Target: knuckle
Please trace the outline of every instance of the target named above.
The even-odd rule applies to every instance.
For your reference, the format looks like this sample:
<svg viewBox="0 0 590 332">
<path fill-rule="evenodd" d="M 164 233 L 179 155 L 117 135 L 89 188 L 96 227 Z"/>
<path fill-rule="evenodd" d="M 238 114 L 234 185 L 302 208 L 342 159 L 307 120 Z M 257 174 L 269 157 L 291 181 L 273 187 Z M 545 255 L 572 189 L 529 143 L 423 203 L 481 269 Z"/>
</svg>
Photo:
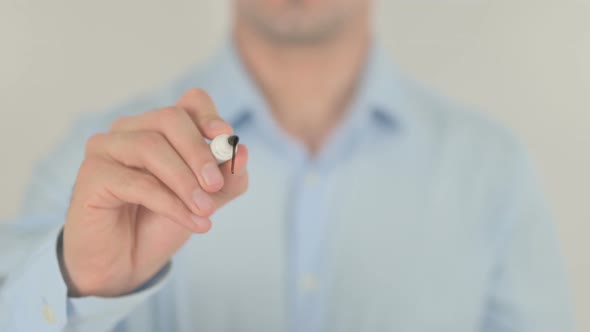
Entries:
<svg viewBox="0 0 590 332">
<path fill-rule="evenodd" d="M 176 117 L 177 117 L 179 110 L 178 108 L 174 107 L 166 107 L 164 108 L 163 108 L 158 111 L 160 119 L 165 120 L 172 119 Z"/>
<path fill-rule="evenodd" d="M 138 135 L 138 144 L 141 148 L 151 150 L 157 150 L 161 149 L 165 141 L 164 137 L 160 134 L 156 132 L 146 132 Z"/>
<path fill-rule="evenodd" d="M 185 95 L 191 98 L 198 99 L 204 101 L 210 101 L 212 100 L 210 96 L 205 90 L 198 88 L 190 88 L 185 94 Z"/>
<path fill-rule="evenodd" d="M 184 156 L 184 157 L 188 164 L 191 168 L 195 167 L 200 169 L 202 167 L 206 164 L 212 162 L 216 163 L 215 157 L 211 151 L 210 145 L 203 139 L 199 139 L 190 141 L 191 151 Z"/>
<path fill-rule="evenodd" d="M 99 174 L 102 163 L 98 158 L 86 158 L 81 164 L 81 165 L 78 172 L 78 177 L 81 178 L 90 177 L 96 174 Z"/>
<path fill-rule="evenodd" d="M 181 215 L 187 213 L 187 209 L 180 199 L 167 190 L 159 190 L 152 195 L 155 195 L 161 210 L 165 211 L 171 215 L 176 217 L 178 220 L 182 220 Z"/>
<path fill-rule="evenodd" d="M 95 134 L 88 138 L 88 139 L 85 146 L 86 155 L 89 155 L 101 145 L 107 137 L 107 134 L 101 133 L 97 133 L 99 134 Z"/>
<path fill-rule="evenodd" d="M 161 129 L 171 128 L 177 126 L 179 122 L 183 120 L 182 118 L 184 115 L 183 113 L 185 112 L 182 108 L 178 107 L 166 107 L 158 111 L 158 124 Z"/>
<path fill-rule="evenodd" d="M 170 174 L 170 178 L 171 184 L 175 186 L 181 193 L 185 194 L 190 195 L 194 188 L 198 187 L 198 184 L 194 176 L 189 171 L 184 168 L 181 168 Z"/>
<path fill-rule="evenodd" d="M 128 116 L 124 116 L 117 119 L 111 124 L 110 131 L 118 131 L 123 129 L 126 128 L 127 125 L 130 120 L 130 117 Z"/>
<path fill-rule="evenodd" d="M 159 184 L 153 177 L 143 174 L 136 174 L 133 176 L 123 177 L 122 180 L 123 181 L 122 185 L 125 186 L 132 187 L 139 192 L 146 193 L 158 193 L 160 188 Z"/>
<path fill-rule="evenodd" d="M 163 193 L 161 199 L 163 207 L 168 211 L 172 212 L 171 213 L 176 215 L 179 220 L 181 215 L 186 211 L 186 208 L 182 202 L 177 198 L 172 196 L 172 195 L 165 193 Z"/>
</svg>

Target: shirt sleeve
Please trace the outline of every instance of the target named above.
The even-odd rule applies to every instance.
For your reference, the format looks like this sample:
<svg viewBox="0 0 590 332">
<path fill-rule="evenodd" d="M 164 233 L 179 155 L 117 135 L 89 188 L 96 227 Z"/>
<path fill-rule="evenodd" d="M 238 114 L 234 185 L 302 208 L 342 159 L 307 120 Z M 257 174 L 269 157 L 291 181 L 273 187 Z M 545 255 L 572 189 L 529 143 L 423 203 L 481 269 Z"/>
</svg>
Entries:
<svg viewBox="0 0 590 332">
<path fill-rule="evenodd" d="M 103 119 L 97 116 L 89 114 L 77 120 L 73 128 L 49 154 L 35 165 L 22 204 L 20 214 L 27 217 L 21 219 L 17 222 L 28 224 L 35 228 L 51 226 L 53 222 L 61 223 L 67 212 L 76 178 L 79 168 L 84 158 L 85 143 L 92 134 L 104 131 L 108 128 Z"/>
<path fill-rule="evenodd" d="M 530 162 L 523 147 L 519 147 L 511 160 L 511 173 L 498 180 L 507 184 L 503 193 L 506 203 L 503 208 L 506 225 L 499 248 L 500 252 L 495 270 L 492 278 L 490 295 L 482 330 L 491 332 L 528 331 L 542 332 L 558 331 L 567 332 L 574 331 L 573 310 L 566 278 L 565 269 L 558 245 L 557 233 L 551 220 L 550 213 Z"/>
<path fill-rule="evenodd" d="M 131 294 L 115 298 L 101 298 L 95 297 L 67 298 L 67 287 L 62 276 L 57 257 L 58 239 L 69 204 L 71 193 L 79 166 L 83 158 L 85 141 L 94 133 L 104 131 L 120 112 L 112 112 L 105 115 L 86 115 L 75 123 L 72 130 L 49 156 L 36 165 L 24 200 L 21 215 L 12 225 L 0 220 L 0 331 L 20 332 L 91 331 L 102 332 L 110 330 L 117 322 L 122 320 L 138 305 L 160 289 L 168 278 L 170 267 L 170 263 L 148 282 Z"/>
<path fill-rule="evenodd" d="M 13 231 L 7 227 L 1 231 L 1 239 L 13 239 L 2 242 L 0 268 L 5 271 L 4 280 L 0 285 L 0 331 L 26 332 L 31 331 L 47 332 L 76 331 L 108 331 L 116 324 L 123 319 L 137 306 L 159 290 L 165 282 L 170 270 L 170 263 L 149 281 L 133 293 L 124 296 L 113 298 L 86 297 L 80 298 L 68 298 L 66 285 L 60 270 L 57 253 L 59 249 L 57 245 L 61 227 L 45 232 L 43 236 L 33 235 L 29 232 Z M 22 251 L 31 246 L 31 242 L 39 243 L 38 247 L 24 258 Z M 17 256 L 21 256 L 20 262 L 16 263 Z M 6 265 L 13 265 L 8 269 Z M 16 245 L 11 247 L 11 243 Z"/>
</svg>

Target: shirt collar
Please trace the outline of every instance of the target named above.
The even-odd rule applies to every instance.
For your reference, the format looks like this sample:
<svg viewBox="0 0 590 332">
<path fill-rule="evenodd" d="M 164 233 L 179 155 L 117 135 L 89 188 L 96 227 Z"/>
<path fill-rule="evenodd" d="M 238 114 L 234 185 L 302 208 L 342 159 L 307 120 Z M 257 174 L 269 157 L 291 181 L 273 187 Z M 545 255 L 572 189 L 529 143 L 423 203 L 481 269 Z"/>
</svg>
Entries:
<svg viewBox="0 0 590 332">
<path fill-rule="evenodd" d="M 376 125 L 385 129 L 392 130 L 403 128 L 407 123 L 408 117 L 404 112 L 406 108 L 404 104 L 404 95 L 402 91 L 402 76 L 398 68 L 394 65 L 386 51 L 382 48 L 378 42 L 373 42 L 368 55 L 364 71 L 361 78 L 355 99 L 353 110 L 361 121 L 368 121 L 371 126 Z"/>
<path fill-rule="evenodd" d="M 376 125 L 388 129 L 403 127 L 407 119 L 404 119 L 404 97 L 401 91 L 401 75 L 397 67 L 393 65 L 385 51 L 378 43 L 374 42 L 369 51 L 364 71 L 353 103 L 351 116 L 362 122 L 368 121 L 370 125 Z M 260 112 L 267 111 L 267 104 L 256 84 L 250 76 L 241 60 L 233 40 L 229 39 L 214 58 L 212 63 L 208 66 L 204 76 L 207 89 L 215 101 L 222 115 L 228 122 L 237 127 L 260 116 Z"/>
<path fill-rule="evenodd" d="M 241 60 L 233 42 L 230 38 L 212 60 L 203 76 L 207 91 L 211 94 L 221 114 L 232 126 L 237 127 L 252 119 L 256 114 L 266 109 L 266 103 L 257 86 L 250 76 Z"/>
</svg>

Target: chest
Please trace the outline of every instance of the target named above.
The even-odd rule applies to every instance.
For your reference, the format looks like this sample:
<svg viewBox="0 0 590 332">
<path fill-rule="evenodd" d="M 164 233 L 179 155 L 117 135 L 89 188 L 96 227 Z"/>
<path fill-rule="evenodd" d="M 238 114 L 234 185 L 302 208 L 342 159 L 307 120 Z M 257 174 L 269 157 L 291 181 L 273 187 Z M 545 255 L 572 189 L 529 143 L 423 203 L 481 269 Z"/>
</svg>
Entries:
<svg viewBox="0 0 590 332">
<path fill-rule="evenodd" d="M 384 160 L 350 162 L 324 178 L 310 169 L 286 176 L 279 164 L 272 168 L 272 160 L 260 156 L 252 167 L 250 190 L 247 194 L 216 214 L 212 231 L 205 236 L 195 236 L 179 254 L 175 262 L 178 267 L 175 282 L 177 302 L 183 303 L 176 314 L 187 316 L 178 320 L 192 322 L 190 326 L 200 326 L 207 331 L 285 331 L 289 325 L 293 297 L 292 286 L 293 231 L 299 229 L 299 240 L 316 237 L 315 254 L 322 257 L 325 271 L 321 279 L 324 329 L 332 331 L 442 330 L 468 331 L 474 329 L 485 302 L 487 280 L 493 257 L 489 229 L 485 222 L 484 209 L 479 202 L 479 189 L 447 174 L 441 177 L 434 168 L 406 165 Z M 306 223 L 304 229 L 293 223 Z"/>
</svg>

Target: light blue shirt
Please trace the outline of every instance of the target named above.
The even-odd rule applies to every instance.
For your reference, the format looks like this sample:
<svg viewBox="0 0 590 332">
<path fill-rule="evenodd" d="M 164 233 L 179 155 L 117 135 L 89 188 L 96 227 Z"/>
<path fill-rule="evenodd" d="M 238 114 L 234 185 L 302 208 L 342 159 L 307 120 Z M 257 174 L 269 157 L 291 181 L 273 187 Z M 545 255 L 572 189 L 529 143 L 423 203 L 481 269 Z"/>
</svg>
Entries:
<svg viewBox="0 0 590 332">
<path fill-rule="evenodd" d="M 371 52 L 354 103 L 317 158 L 311 158 L 303 145 L 282 132 L 273 119 L 263 98 L 245 71 L 232 45 L 228 45 L 212 62 L 151 93 L 141 96 L 109 112 L 90 115 L 79 121 L 62 145 L 36 168 L 21 219 L 0 231 L 0 275 L 7 277 L 0 289 L 0 332 L 109 331 L 128 332 L 173 331 L 281 331 L 304 332 L 327 331 L 500 331 L 568 332 L 573 330 L 570 302 L 555 233 L 523 148 L 510 133 L 478 114 L 467 111 L 434 94 L 401 75 L 377 46 Z M 222 114 L 250 148 L 250 191 L 215 214 L 211 233 L 193 236 L 160 273 L 134 293 L 116 298 L 68 298 L 56 257 L 56 245 L 87 136 L 107 129 L 116 118 L 173 104 L 189 87 L 201 87 L 210 93 Z"/>
</svg>

